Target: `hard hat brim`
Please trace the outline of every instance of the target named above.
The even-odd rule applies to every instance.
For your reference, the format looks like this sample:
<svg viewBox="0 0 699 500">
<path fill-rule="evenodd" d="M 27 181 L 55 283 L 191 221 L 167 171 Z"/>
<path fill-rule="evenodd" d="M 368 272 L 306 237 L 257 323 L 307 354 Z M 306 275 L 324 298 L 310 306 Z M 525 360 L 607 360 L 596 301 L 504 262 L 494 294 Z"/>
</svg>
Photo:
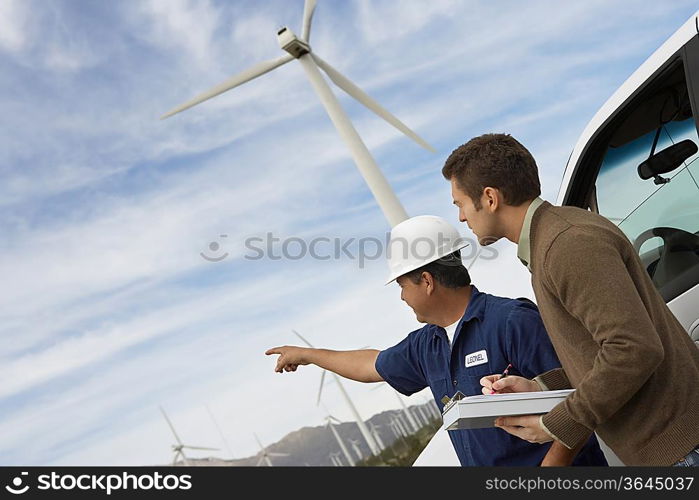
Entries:
<svg viewBox="0 0 699 500">
<path fill-rule="evenodd" d="M 423 266 L 440 259 L 452 253 L 462 249 L 470 245 L 470 242 L 463 242 L 458 245 L 454 248 L 449 251 L 437 254 L 434 259 L 429 261 L 416 264 L 411 266 L 407 266 L 407 268 L 399 272 L 395 272 L 390 274 L 388 279 L 383 286 L 385 286 L 396 280 L 398 278 Z"/>
</svg>

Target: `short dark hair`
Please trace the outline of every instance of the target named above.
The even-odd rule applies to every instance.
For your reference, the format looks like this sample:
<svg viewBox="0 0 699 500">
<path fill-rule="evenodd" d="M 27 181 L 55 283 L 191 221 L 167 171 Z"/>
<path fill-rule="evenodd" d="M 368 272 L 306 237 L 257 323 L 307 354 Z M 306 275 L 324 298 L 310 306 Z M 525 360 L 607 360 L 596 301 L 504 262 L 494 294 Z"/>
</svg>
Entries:
<svg viewBox="0 0 699 500">
<path fill-rule="evenodd" d="M 471 140 L 455 149 L 446 161 L 441 173 L 448 180 L 455 179 L 458 187 L 471 198 L 477 210 L 481 208 L 480 200 L 485 187 L 497 188 L 502 192 L 505 203 L 512 206 L 518 206 L 527 201 L 535 199 L 541 194 L 541 189 L 536 162 L 530 152 L 509 134 L 484 134 Z"/>
<path fill-rule="evenodd" d="M 465 287 L 471 284 L 471 279 L 468 270 L 464 266 L 461 259 L 461 253 L 460 250 L 423 266 L 404 275 L 414 283 L 419 283 L 423 272 L 428 272 L 441 285 L 447 288 L 453 289 Z"/>
</svg>

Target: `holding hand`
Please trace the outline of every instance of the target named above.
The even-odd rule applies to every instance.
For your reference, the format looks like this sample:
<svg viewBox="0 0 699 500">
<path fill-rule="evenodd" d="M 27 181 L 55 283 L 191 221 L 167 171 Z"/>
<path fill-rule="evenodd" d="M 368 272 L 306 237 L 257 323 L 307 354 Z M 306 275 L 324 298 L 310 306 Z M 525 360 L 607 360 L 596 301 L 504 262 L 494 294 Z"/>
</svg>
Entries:
<svg viewBox="0 0 699 500">
<path fill-rule="evenodd" d="M 531 443 L 545 443 L 554 440 L 544 429 L 541 423 L 541 417 L 538 415 L 524 415 L 526 416 L 504 417 L 498 417 L 495 421 L 495 426 L 502 429 L 511 434 Z"/>
<path fill-rule="evenodd" d="M 512 375 L 503 378 L 500 374 L 484 376 L 480 381 L 483 394 L 488 395 L 494 393 L 532 392 L 537 392 L 542 390 L 537 382 L 523 377 Z"/>
<path fill-rule="evenodd" d="M 274 372 L 283 373 L 284 371 L 291 372 L 295 371 L 299 365 L 306 365 L 310 363 L 306 358 L 309 348 L 293 346 L 282 346 L 269 349 L 265 352 L 266 355 L 279 354 L 279 357 Z"/>
</svg>

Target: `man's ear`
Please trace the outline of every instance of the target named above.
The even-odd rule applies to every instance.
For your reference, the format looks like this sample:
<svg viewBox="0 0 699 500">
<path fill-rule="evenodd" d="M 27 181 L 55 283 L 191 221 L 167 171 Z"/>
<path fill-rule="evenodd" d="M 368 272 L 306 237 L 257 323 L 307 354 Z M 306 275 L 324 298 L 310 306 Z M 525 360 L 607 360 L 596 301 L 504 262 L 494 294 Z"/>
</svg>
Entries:
<svg viewBox="0 0 699 500">
<path fill-rule="evenodd" d="M 482 199 L 482 206 L 488 209 L 491 213 L 496 211 L 502 203 L 502 195 L 499 189 L 491 187 L 485 187 L 483 192 Z"/>
<path fill-rule="evenodd" d="M 434 292 L 435 288 L 435 281 L 433 277 L 430 273 L 424 271 L 421 275 L 421 279 L 423 283 L 424 283 L 426 287 L 426 291 L 427 295 L 431 295 Z"/>
</svg>

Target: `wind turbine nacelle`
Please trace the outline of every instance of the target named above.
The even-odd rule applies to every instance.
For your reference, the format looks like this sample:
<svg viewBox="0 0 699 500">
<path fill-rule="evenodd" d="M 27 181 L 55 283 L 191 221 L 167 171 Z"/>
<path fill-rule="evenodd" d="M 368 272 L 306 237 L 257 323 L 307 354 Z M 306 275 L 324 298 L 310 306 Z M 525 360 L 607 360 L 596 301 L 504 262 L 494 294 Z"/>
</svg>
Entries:
<svg viewBox="0 0 699 500">
<path fill-rule="evenodd" d="M 310 52 L 310 48 L 308 44 L 301 40 L 288 28 L 284 27 L 278 31 L 278 41 L 281 48 L 297 59 Z"/>
</svg>

